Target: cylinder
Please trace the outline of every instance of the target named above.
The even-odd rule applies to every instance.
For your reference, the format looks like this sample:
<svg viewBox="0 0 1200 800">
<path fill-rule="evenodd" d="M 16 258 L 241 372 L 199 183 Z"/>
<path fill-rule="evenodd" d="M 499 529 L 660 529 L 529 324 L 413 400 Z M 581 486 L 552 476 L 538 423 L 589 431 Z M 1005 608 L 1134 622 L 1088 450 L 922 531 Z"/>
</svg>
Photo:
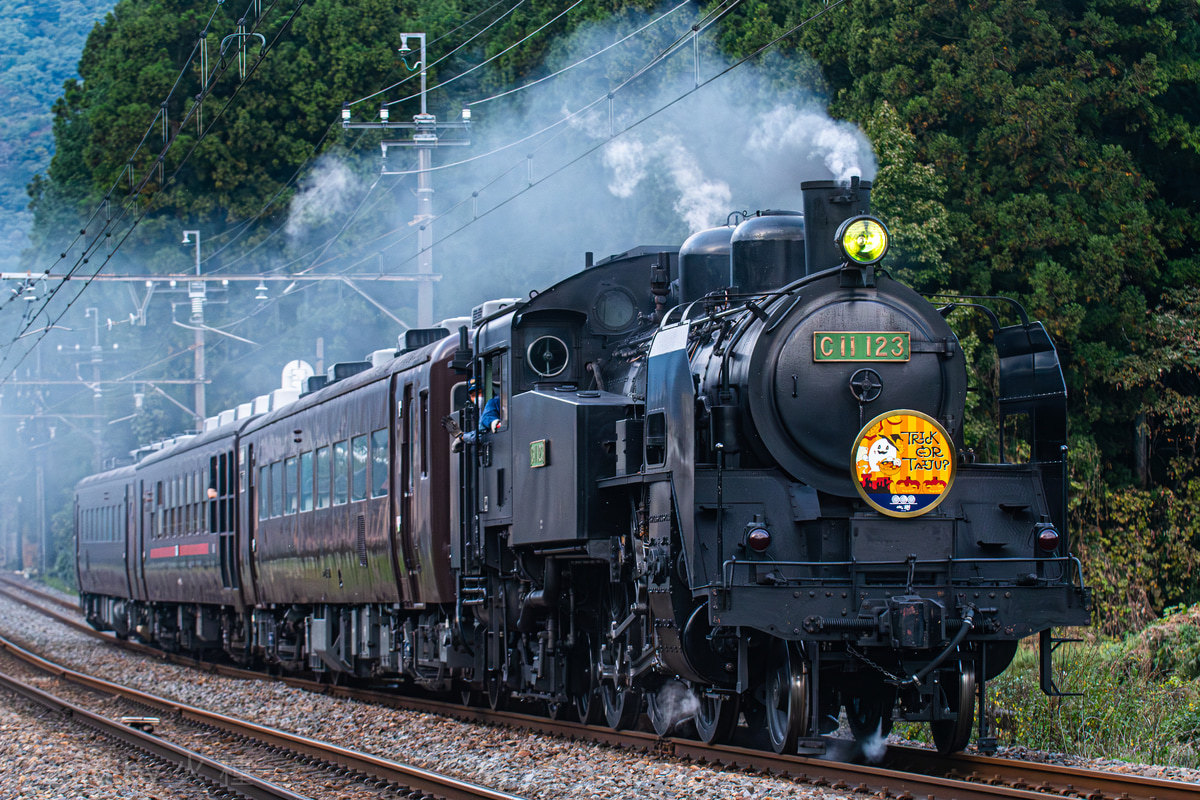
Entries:
<svg viewBox="0 0 1200 800">
<path fill-rule="evenodd" d="M 805 246 L 805 259 L 807 275 L 840 266 L 845 261 L 834 239 L 838 228 L 848 218 L 870 213 L 870 198 L 871 182 L 853 177 L 848 185 L 829 180 L 801 182 L 807 235 Z"/>
<path fill-rule="evenodd" d="M 731 225 L 696 232 L 684 242 L 679 253 L 679 286 L 681 303 L 692 302 L 712 292 L 732 285 L 730 264 L 731 240 L 734 230 Z"/>
<path fill-rule="evenodd" d="M 731 237 L 732 282 L 741 294 L 757 294 L 777 289 L 804 276 L 806 228 L 804 217 L 793 211 L 764 210 L 739 224 Z"/>
</svg>

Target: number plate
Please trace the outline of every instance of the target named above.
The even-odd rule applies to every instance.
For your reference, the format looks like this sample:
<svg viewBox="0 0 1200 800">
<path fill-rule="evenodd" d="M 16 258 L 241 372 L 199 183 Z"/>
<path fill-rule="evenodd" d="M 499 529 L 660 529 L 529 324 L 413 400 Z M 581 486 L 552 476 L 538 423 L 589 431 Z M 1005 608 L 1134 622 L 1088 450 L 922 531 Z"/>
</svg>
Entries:
<svg viewBox="0 0 1200 800">
<path fill-rule="evenodd" d="M 548 440 L 538 440 L 530 443 L 530 468 L 537 468 L 546 466 L 548 462 Z"/>
<path fill-rule="evenodd" d="M 904 362 L 910 360 L 910 332 L 814 332 L 814 361 L 842 362 L 847 361 L 891 361 Z"/>
</svg>

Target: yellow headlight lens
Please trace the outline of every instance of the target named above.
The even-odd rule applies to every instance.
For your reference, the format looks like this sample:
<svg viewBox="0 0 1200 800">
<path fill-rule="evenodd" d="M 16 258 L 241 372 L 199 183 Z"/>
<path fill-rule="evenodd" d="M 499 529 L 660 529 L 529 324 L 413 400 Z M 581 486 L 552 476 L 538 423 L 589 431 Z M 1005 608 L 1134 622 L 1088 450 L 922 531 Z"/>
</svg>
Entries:
<svg viewBox="0 0 1200 800">
<path fill-rule="evenodd" d="M 841 248 L 848 259 L 859 264 L 872 264 L 878 262 L 887 253 L 889 242 L 888 232 L 881 222 L 873 218 L 864 217 L 850 220 L 843 226 L 839 242 Z"/>
</svg>

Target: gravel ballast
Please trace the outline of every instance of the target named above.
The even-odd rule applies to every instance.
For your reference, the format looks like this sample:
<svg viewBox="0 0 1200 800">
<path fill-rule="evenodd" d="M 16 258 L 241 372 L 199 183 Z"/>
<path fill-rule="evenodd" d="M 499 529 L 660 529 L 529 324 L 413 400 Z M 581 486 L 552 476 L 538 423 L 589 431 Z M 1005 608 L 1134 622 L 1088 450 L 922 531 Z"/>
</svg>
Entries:
<svg viewBox="0 0 1200 800">
<path fill-rule="evenodd" d="M 194 706 L 219 711 L 301 735 L 356 749 L 530 798 L 638 798 L 642 800 L 697 798 L 756 800 L 839 798 L 844 794 L 770 777 L 743 774 L 651 755 L 538 734 L 470 724 L 430 714 L 384 708 L 310 693 L 275 682 L 238 680 L 203 673 L 116 650 L 0 596 L 0 634 L 29 643 L 48 658 L 76 670 Z M 134 796 L 115 792 L 88 794 L 97 800 Z"/>
<path fill-rule="evenodd" d="M 0 634 L 27 642 L 64 666 L 188 704 L 245 718 L 259 723 L 432 770 L 529 798 L 593 798 L 638 796 L 639 800 L 669 798 L 729 798 L 736 800 L 839 798 L 853 795 L 770 777 L 739 773 L 668 758 L 543 735 L 462 722 L 432 714 L 379 707 L 294 689 L 277 682 L 237 680 L 203 673 L 114 649 L 0 596 Z M 1016 748 L 1002 748 L 998 755 L 1187 782 L 1200 782 L 1200 770 L 1088 759 Z M 114 793 L 86 795 L 97 798 L 131 796 Z M 0 694 L 0 706 L 8 707 L 11 700 Z"/>
</svg>

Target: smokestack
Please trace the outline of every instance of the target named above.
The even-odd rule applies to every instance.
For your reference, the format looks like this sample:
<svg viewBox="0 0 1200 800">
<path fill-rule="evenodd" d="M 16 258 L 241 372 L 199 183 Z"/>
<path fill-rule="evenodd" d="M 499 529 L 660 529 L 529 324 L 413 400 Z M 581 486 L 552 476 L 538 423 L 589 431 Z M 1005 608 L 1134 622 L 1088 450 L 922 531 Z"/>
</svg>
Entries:
<svg viewBox="0 0 1200 800">
<path fill-rule="evenodd" d="M 805 254 L 806 274 L 811 274 L 840 266 L 842 258 L 835 242 L 835 235 L 839 226 L 849 218 L 870 213 L 869 203 L 871 183 L 853 176 L 849 186 L 830 180 L 801 182 L 806 232 L 805 243 Z"/>
</svg>

